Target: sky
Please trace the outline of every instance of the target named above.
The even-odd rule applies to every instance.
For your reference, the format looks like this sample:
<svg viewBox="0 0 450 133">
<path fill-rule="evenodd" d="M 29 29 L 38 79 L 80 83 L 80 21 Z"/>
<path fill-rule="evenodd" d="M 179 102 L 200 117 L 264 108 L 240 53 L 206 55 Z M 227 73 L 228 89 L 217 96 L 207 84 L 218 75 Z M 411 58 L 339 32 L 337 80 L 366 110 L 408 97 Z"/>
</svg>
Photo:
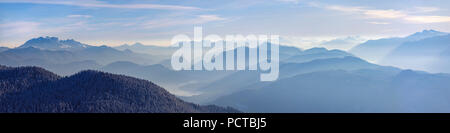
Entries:
<svg viewBox="0 0 450 133">
<path fill-rule="evenodd" d="M 17 47 L 29 39 L 44 36 L 54 36 L 63 39 L 72 39 L 92 45 L 101 45 L 116 46 L 124 44 L 132 44 L 138 42 L 150 45 L 169 45 L 171 38 L 176 35 L 181 34 L 193 35 L 194 26 L 203 26 L 203 35 L 214 34 L 222 36 L 240 34 L 244 35 L 255 34 L 273 34 L 280 35 L 282 43 L 302 47 L 312 47 L 322 42 L 331 41 L 335 39 L 356 38 L 363 40 L 385 37 L 404 36 L 427 29 L 432 29 L 444 32 L 450 32 L 450 1 L 446 0 L 336 0 L 149 0 L 54 0 L 0 0 L 0 46 Z"/>
</svg>

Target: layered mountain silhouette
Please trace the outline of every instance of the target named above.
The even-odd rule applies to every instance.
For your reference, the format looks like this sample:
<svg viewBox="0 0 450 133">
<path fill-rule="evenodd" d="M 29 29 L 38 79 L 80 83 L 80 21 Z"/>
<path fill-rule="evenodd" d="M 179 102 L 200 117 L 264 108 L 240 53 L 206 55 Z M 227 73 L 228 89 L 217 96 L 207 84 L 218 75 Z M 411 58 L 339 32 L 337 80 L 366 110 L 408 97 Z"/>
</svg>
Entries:
<svg viewBox="0 0 450 133">
<path fill-rule="evenodd" d="M 11 66 L 28 66 L 30 65 L 43 67 L 62 75 L 69 75 L 84 69 L 95 69 L 99 68 L 99 65 L 104 65 L 118 61 L 128 61 L 140 64 L 154 64 L 160 61 L 157 57 L 149 54 L 136 53 L 129 50 L 122 51 L 106 46 L 93 46 L 81 43 L 74 40 L 60 40 L 55 37 L 38 37 L 40 38 L 35 38 L 28 41 L 24 44 L 16 48 L 6 50 L 0 53 L 0 64 Z M 81 67 L 66 67 L 68 64 Z"/>
<path fill-rule="evenodd" d="M 173 113 L 177 112 L 181 113 L 212 112 L 239 112 L 231 108 L 224 108 L 212 105 L 206 106 L 202 106 L 182 101 L 162 88 L 151 82 L 131 77 L 90 70 L 80 72 L 74 75 L 66 77 L 61 77 L 46 70 L 38 67 L 10 67 L 0 66 L 0 112 L 21 113 L 127 113 Z"/>
<path fill-rule="evenodd" d="M 294 63 L 300 63 L 307 62 L 318 59 L 336 58 L 340 57 L 353 56 L 353 55 L 348 53 L 344 51 L 338 50 L 328 50 L 324 48 L 312 48 L 298 53 L 293 56 L 292 56 L 287 59 L 282 61 Z"/>
<path fill-rule="evenodd" d="M 450 49 L 450 34 L 445 35 L 432 37 L 417 41 L 407 42 L 402 44 L 390 52 L 386 57 L 382 59 L 380 63 L 382 64 L 395 66 L 403 68 L 422 70 L 430 72 L 441 72 L 450 73 L 450 72 L 446 64 L 449 60 L 449 58 L 444 56 L 449 53 L 445 50 Z"/>
<path fill-rule="evenodd" d="M 450 75 L 436 74 L 432 74 L 407 70 L 395 73 L 388 71 L 373 69 L 360 69 L 362 70 L 351 71 L 337 70 L 313 72 L 299 75 L 289 78 L 279 80 L 256 90 L 245 90 L 222 97 L 211 103 L 231 106 L 247 112 L 315 112 L 321 112 L 326 113 L 335 112 L 368 112 L 372 113 L 389 112 L 449 112 L 450 108 L 448 95 L 450 90 L 448 89 L 450 79 Z"/>
<path fill-rule="evenodd" d="M 180 109 L 172 106 L 167 102 L 161 102 L 171 107 L 161 107 L 165 110 L 152 110 L 145 99 L 150 96 L 144 96 L 153 83 L 160 85 L 183 100 L 200 104 L 216 104 L 230 106 L 246 112 L 450 112 L 448 101 L 449 75 L 428 73 L 429 72 L 447 72 L 450 65 L 450 48 L 448 44 L 449 34 L 432 30 L 425 30 L 405 37 L 371 40 L 353 48 L 350 52 L 320 48 L 315 48 L 303 50 L 298 48 L 280 45 L 280 67 L 278 80 L 274 82 L 261 82 L 259 79 L 260 73 L 266 73 L 258 70 L 234 71 L 175 71 L 170 68 L 170 55 L 177 48 L 144 45 L 139 43 L 131 45 L 123 45 L 118 47 L 96 46 L 72 42 L 75 40 L 61 40 L 50 37 L 45 37 L 34 39 L 24 46 L 4 50 L 0 55 L 0 64 L 15 66 L 26 66 L 30 65 L 39 66 L 59 74 L 39 74 L 49 72 L 43 69 L 35 67 L 31 68 L 27 67 L 14 68 L 1 66 L 4 85 L 1 89 L 1 99 L 8 103 L 20 104 L 27 103 L 13 111 L 24 112 L 35 104 L 41 103 L 32 98 L 44 101 L 42 106 L 47 113 L 51 107 L 56 112 L 73 112 L 76 107 L 78 112 L 86 112 L 90 110 L 116 112 L 166 112 L 215 112 L 205 109 L 210 107 L 225 112 L 223 108 L 212 106 L 202 106 L 186 103 L 179 100 Z M 67 92 L 73 93 L 83 99 L 72 102 L 67 99 L 78 99 L 74 96 L 68 96 Z M 137 95 L 138 101 L 134 105 L 132 100 L 131 95 Z M 5 76 L 18 69 L 25 72 L 14 72 L 17 76 Z M 117 96 L 115 92 L 125 92 L 125 96 Z M 248 64 L 248 54 L 245 55 L 247 67 L 255 64 Z M 90 71 L 81 70 L 93 69 L 108 72 Z M 217 58 L 225 58 L 225 54 L 221 53 Z M 408 68 L 428 71 L 403 70 Z M 253 48 L 241 47 L 247 52 Z M 118 107 L 128 107 L 133 109 L 118 109 Z M 416 63 L 423 59 L 430 62 Z M 152 82 L 136 79 L 131 77 L 141 78 Z M 168 99 L 177 99 L 171 94 Z M 237 48 L 226 52 L 237 52 Z M 79 90 L 85 97 L 74 91 Z M 121 84 L 131 84 L 131 88 Z M 48 100 L 54 96 L 58 100 Z M 33 94 L 46 95 L 36 97 Z M 160 104 L 150 102 L 149 104 L 156 105 Z M 170 94 L 161 92 L 156 94 Z M 421 68 L 416 66 L 422 66 L 427 68 Z M 69 87 L 71 85 L 80 87 Z M 377 64 L 372 63 L 377 60 Z M 67 75 L 63 77 L 57 75 Z M 104 105 L 99 104 L 104 101 Z"/>
<path fill-rule="evenodd" d="M 187 94 L 175 93 L 182 87 L 192 85 L 191 87 L 196 86 L 199 84 L 204 84 L 212 82 L 219 79 L 232 73 L 233 72 L 219 71 L 175 71 L 164 66 L 160 64 L 150 65 L 141 65 L 130 62 L 120 61 L 112 63 L 100 68 L 99 70 L 118 74 L 122 74 L 140 78 L 146 79 L 154 82 L 162 86 L 172 92 L 179 95 L 189 95 Z"/>
<path fill-rule="evenodd" d="M 404 43 L 408 42 L 419 41 L 427 38 L 439 36 L 447 35 L 448 33 L 441 32 L 433 30 L 423 30 L 422 32 L 418 32 L 413 34 L 406 37 L 383 38 L 382 39 L 374 40 L 370 40 L 365 42 L 350 49 L 350 53 L 351 53 L 366 60 L 373 62 L 378 62 L 384 58 L 389 58 L 384 56 L 388 55 L 392 50 L 394 50 L 395 49 Z"/>
<path fill-rule="evenodd" d="M 339 38 L 338 38 L 331 40 L 320 43 L 320 46 L 327 47 L 325 48 L 332 49 L 338 49 L 347 50 L 363 42 L 365 39 L 362 38 L 358 36 L 347 36 L 349 37 Z"/>
<path fill-rule="evenodd" d="M 137 43 L 130 45 L 126 44 L 115 47 L 113 47 L 119 50 L 127 50 L 127 49 L 137 53 L 147 54 L 156 55 L 166 56 L 170 57 L 172 53 L 176 51 L 179 48 L 173 47 L 169 47 L 150 45 L 145 45 L 141 43 Z"/>
<path fill-rule="evenodd" d="M 59 40 L 59 38 L 55 37 L 50 37 L 46 36 L 48 37 L 42 37 L 36 38 L 29 40 L 22 45 L 17 48 L 26 48 L 31 47 L 40 49 L 53 50 L 64 50 L 71 51 L 80 50 L 86 48 L 91 47 L 90 45 L 84 44 L 81 43 L 72 39 L 64 40 Z"/>
<path fill-rule="evenodd" d="M 7 47 L 0 47 L 0 52 L 2 52 L 10 49 Z"/>
<path fill-rule="evenodd" d="M 376 69 L 381 71 L 385 71 L 391 73 L 398 72 L 402 70 L 396 68 L 390 67 L 381 66 L 367 62 L 361 59 L 356 57 L 350 56 L 341 57 L 340 55 L 334 57 L 330 55 L 328 58 L 318 59 L 313 60 L 308 62 L 298 63 L 287 63 L 281 62 L 279 70 L 279 76 L 278 80 L 292 77 L 298 75 L 307 73 L 324 71 L 337 70 L 343 70 L 350 71 L 364 69 Z M 219 97 L 227 95 L 236 92 L 236 93 L 245 90 L 255 90 L 263 87 L 269 84 L 268 82 L 260 82 L 259 76 L 262 71 L 238 71 L 214 82 L 201 86 L 197 86 L 196 91 L 203 92 L 202 94 L 196 96 L 190 97 L 182 97 L 186 100 L 199 103 L 207 103 L 212 101 Z M 333 52 L 333 50 L 330 51 L 326 50 L 325 54 L 329 52 Z M 320 56 L 325 57 L 327 56 Z"/>
</svg>

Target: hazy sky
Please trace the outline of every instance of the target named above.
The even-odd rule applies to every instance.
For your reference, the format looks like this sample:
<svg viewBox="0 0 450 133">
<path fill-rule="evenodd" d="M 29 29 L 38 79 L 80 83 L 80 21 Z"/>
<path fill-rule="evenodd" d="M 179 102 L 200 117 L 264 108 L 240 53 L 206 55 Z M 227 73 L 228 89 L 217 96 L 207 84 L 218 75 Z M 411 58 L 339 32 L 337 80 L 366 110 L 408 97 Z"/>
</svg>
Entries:
<svg viewBox="0 0 450 133">
<path fill-rule="evenodd" d="M 211 34 L 225 35 L 230 34 L 279 34 L 282 39 L 294 44 L 300 45 L 317 40 L 351 36 L 356 36 L 364 38 L 372 38 L 392 36 L 403 36 L 426 29 L 432 29 L 446 32 L 450 32 L 450 1 L 446 0 L 303 0 L 155 0 L 151 1 L 129 0 L 124 1 L 114 0 L 109 1 L 97 0 L 0 0 L 0 46 L 14 47 L 22 44 L 28 39 L 41 36 L 54 36 L 64 39 L 70 38 L 93 45 L 107 45 L 114 46 L 129 43 L 141 42 L 145 44 L 166 45 L 175 34 L 192 34 L 194 26 L 203 26 L 204 35 Z"/>
</svg>

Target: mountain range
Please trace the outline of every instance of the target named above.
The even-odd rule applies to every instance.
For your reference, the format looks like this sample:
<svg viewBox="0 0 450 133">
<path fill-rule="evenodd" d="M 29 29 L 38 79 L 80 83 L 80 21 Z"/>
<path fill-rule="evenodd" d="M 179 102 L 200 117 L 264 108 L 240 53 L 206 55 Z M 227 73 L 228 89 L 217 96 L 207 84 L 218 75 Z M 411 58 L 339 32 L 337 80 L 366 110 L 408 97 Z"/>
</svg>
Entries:
<svg viewBox="0 0 450 133">
<path fill-rule="evenodd" d="M 394 66 L 411 69 L 422 70 L 430 72 L 436 72 L 434 73 L 441 72 L 450 73 L 450 71 L 445 63 L 449 61 L 449 58 L 442 56 L 448 54 L 447 49 L 450 49 L 450 34 L 446 35 L 432 37 L 417 41 L 407 42 L 402 44 L 393 50 L 384 58 L 379 62 L 382 64 Z"/>
<path fill-rule="evenodd" d="M 441 32 L 433 30 L 423 30 L 423 31 L 415 33 L 411 35 L 404 37 L 382 38 L 383 39 L 373 40 L 369 40 L 350 49 L 349 52 L 359 57 L 372 62 L 378 62 L 384 58 L 389 58 L 385 56 L 387 55 L 395 49 L 404 43 L 407 42 L 419 41 L 428 38 L 432 37 L 439 36 L 447 35 L 448 33 Z"/>
<path fill-rule="evenodd" d="M 60 40 L 55 37 L 38 37 L 40 38 L 35 38 L 28 41 L 24 44 L 16 48 L 4 50 L 3 52 L 0 52 L 0 64 L 11 66 L 40 66 L 48 69 L 62 75 L 69 75 L 84 69 L 97 69 L 100 65 L 104 65 L 118 61 L 129 61 L 137 63 L 150 65 L 159 62 L 158 58 L 153 56 L 154 55 L 137 53 L 127 50 L 122 51 L 106 46 L 93 46 L 81 43 L 74 40 Z M 81 66 L 79 67 L 69 67 L 71 66 Z"/>
<path fill-rule="evenodd" d="M 127 49 L 137 53 L 147 54 L 158 55 L 166 56 L 170 57 L 172 53 L 176 51 L 179 48 L 174 47 L 170 47 L 151 45 L 145 45 L 141 43 L 136 43 L 131 45 L 127 44 L 122 45 L 114 47 L 115 49 L 122 50 L 127 50 Z"/>
<path fill-rule="evenodd" d="M 246 112 L 283 112 L 292 113 L 296 112 L 311 113 L 355 113 L 412 112 L 450 112 L 449 95 L 450 75 L 446 74 L 432 74 L 406 70 L 395 73 L 374 69 L 363 69 L 353 71 L 337 70 L 321 71 L 302 74 L 289 78 L 282 79 L 264 86 L 259 89 L 245 90 L 221 97 L 211 103 L 222 105 L 231 106 Z"/>
<path fill-rule="evenodd" d="M 40 49 L 53 50 L 63 50 L 72 51 L 79 50 L 90 47 L 92 46 L 85 44 L 79 42 L 72 39 L 63 40 L 59 40 L 59 38 L 55 37 L 50 37 L 46 36 L 48 37 L 40 37 L 29 40 L 22 45 L 17 48 L 26 48 L 31 47 Z"/>
<path fill-rule="evenodd" d="M 321 42 L 319 46 L 325 47 L 329 49 L 336 49 L 347 50 L 365 41 L 366 40 L 358 36 L 349 36 L 347 37 L 341 38 L 337 38 L 332 40 Z"/>
<path fill-rule="evenodd" d="M 405 37 L 387 38 L 380 39 L 376 40 L 370 40 L 366 42 L 356 46 L 350 50 L 350 53 L 369 61 L 382 65 L 386 65 L 398 67 L 406 69 L 413 69 L 437 73 L 441 72 L 448 73 L 450 72 L 446 67 L 448 67 L 448 59 L 440 55 L 445 55 L 445 50 L 450 48 L 450 34 L 433 30 L 423 30 L 422 32 L 418 32 L 411 35 Z"/>
<path fill-rule="evenodd" d="M 123 61 L 119 61 L 107 65 L 97 69 L 107 72 L 127 75 L 140 78 L 146 79 L 154 82 L 162 86 L 171 92 L 180 95 L 184 96 L 189 95 L 193 95 L 196 91 L 188 90 L 184 86 L 195 86 L 201 84 L 206 84 L 212 82 L 232 73 L 234 72 L 218 71 L 175 71 L 165 66 L 160 64 L 150 65 L 141 65 L 130 62 Z"/>
<path fill-rule="evenodd" d="M 320 48 L 315 48 L 308 50 L 300 51 L 291 57 L 301 57 L 300 55 L 306 55 L 312 61 L 308 61 L 296 63 L 299 60 L 290 60 L 289 58 L 280 62 L 279 75 L 278 80 L 291 77 L 296 75 L 313 72 L 331 70 L 347 70 L 370 69 L 382 69 L 388 71 L 398 71 L 395 68 L 379 66 L 374 64 L 369 63 L 363 60 L 356 57 L 350 56 L 342 56 L 345 55 L 352 55 L 347 53 L 345 54 L 333 54 L 336 50 L 328 50 Z M 183 97 L 183 99 L 189 101 L 199 103 L 208 103 L 222 96 L 225 96 L 232 93 L 250 89 L 250 90 L 254 90 L 263 87 L 269 83 L 264 82 L 260 82 L 259 75 L 262 71 L 237 71 L 222 78 L 208 84 L 199 85 L 189 88 L 195 88 L 195 91 L 203 93 L 198 95 L 190 97 Z M 315 56 L 308 56 L 313 55 Z M 299 58 L 292 58 L 297 59 Z"/>
<path fill-rule="evenodd" d="M 100 81 L 96 84 L 117 82 L 103 75 L 113 75 L 129 79 L 141 78 L 157 84 L 180 99 L 199 104 L 213 104 L 233 107 L 245 112 L 393 112 L 450 112 L 448 90 L 450 76 L 445 74 L 450 66 L 448 59 L 450 56 L 449 37 L 447 33 L 431 30 L 425 30 L 406 37 L 388 38 L 367 41 L 355 47 L 348 52 L 340 50 L 330 50 L 322 48 L 301 49 L 294 47 L 280 45 L 279 80 L 272 82 L 261 82 L 258 77 L 262 71 L 175 71 L 170 68 L 170 56 L 175 49 L 171 47 L 151 46 L 138 43 L 131 45 L 124 45 L 116 47 L 100 46 L 95 46 L 79 43 L 73 40 L 62 40 L 52 37 L 44 37 L 32 39 L 22 46 L 15 48 L 6 48 L 0 55 L 0 64 L 12 66 L 39 66 L 57 73 L 45 76 L 31 77 L 38 74 L 24 74 L 25 78 L 8 81 L 7 86 L 3 88 L 5 96 L 24 98 L 30 94 L 22 93 L 31 88 L 35 91 L 45 83 L 69 91 L 71 87 L 62 85 L 55 85 L 55 83 L 74 85 L 71 81 L 91 75 L 102 75 L 108 81 Z M 69 113 L 74 105 L 66 100 L 58 107 L 48 100 L 42 103 L 60 110 L 66 105 Z M 89 94 L 93 93 L 98 94 L 104 90 L 96 92 L 87 91 L 83 89 L 95 84 L 84 87 L 73 87 Z M 107 86 L 115 91 L 121 91 L 122 86 L 116 88 Z M 94 105 L 87 105 L 82 108 L 95 108 Z M 134 112 L 141 109 L 127 110 L 122 112 Z M 118 104 L 122 104 L 130 101 L 119 100 Z M 9 70 L 13 68 L 1 66 L 0 68 Z M 225 58 L 223 53 L 215 58 Z M 248 54 L 246 54 L 246 63 L 248 68 Z M 98 71 L 82 71 L 88 69 L 93 69 Z M 246 53 L 252 48 L 245 47 Z M 88 83 L 93 78 L 82 82 Z M 128 79 L 124 82 L 116 81 L 128 84 Z M 32 79 L 44 79 L 36 81 Z"/>
<path fill-rule="evenodd" d="M 341 50 L 328 50 L 324 48 L 313 48 L 309 49 L 299 52 L 293 56 L 292 56 L 285 60 L 282 61 L 286 62 L 295 63 L 299 63 L 308 62 L 313 60 L 320 59 L 335 58 L 340 57 L 353 56 L 353 55 Z"/>
</svg>

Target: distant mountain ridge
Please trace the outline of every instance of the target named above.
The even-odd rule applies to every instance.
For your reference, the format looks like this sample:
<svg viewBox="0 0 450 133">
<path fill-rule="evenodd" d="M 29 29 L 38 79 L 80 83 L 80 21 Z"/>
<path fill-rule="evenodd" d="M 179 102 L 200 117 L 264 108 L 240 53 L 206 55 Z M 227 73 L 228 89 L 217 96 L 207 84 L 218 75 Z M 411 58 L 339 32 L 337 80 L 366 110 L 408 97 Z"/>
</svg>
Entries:
<svg viewBox="0 0 450 133">
<path fill-rule="evenodd" d="M 383 38 L 382 39 L 374 40 L 369 40 L 350 49 L 349 52 L 357 56 L 369 61 L 374 62 L 378 62 L 381 60 L 393 50 L 399 46 L 406 42 L 417 41 L 428 38 L 432 37 L 441 36 L 447 35 L 448 33 L 441 32 L 433 30 L 423 30 L 423 31 L 415 33 L 406 37 Z"/>
<path fill-rule="evenodd" d="M 394 67 L 373 64 L 354 54 L 339 50 L 329 50 L 325 48 L 313 48 L 304 50 L 294 47 L 280 45 L 279 80 L 272 82 L 260 82 L 259 77 L 261 71 L 175 71 L 170 68 L 170 59 L 166 59 L 162 62 L 153 60 L 161 57 L 144 54 L 165 51 L 164 54 L 170 55 L 171 48 L 165 47 L 143 45 L 138 43 L 133 45 L 126 45 L 122 47 L 94 46 L 72 51 L 68 50 L 55 50 L 31 47 L 10 49 L 0 53 L 0 64 L 9 63 L 16 65 L 33 65 L 42 66 L 52 71 L 64 71 L 70 74 L 87 69 L 94 69 L 109 72 L 105 74 L 97 71 L 84 71 L 71 76 L 64 77 L 44 76 L 22 78 L 18 75 L 14 76 L 6 76 L 5 83 L 0 83 L 5 89 L 0 88 L 5 98 L 5 103 L 11 103 L 21 105 L 15 110 L 24 110 L 25 106 L 20 103 L 26 103 L 27 108 L 39 103 L 29 99 L 33 94 L 46 95 L 37 97 L 41 100 L 46 111 L 53 109 L 57 111 L 74 112 L 74 108 L 79 108 L 78 112 L 94 111 L 125 112 L 153 112 L 158 112 L 163 110 L 154 110 L 145 103 L 147 91 L 138 85 L 151 86 L 144 82 L 136 81 L 128 76 L 149 80 L 163 87 L 184 100 L 201 104 L 215 104 L 231 106 L 243 111 L 254 112 L 289 112 L 293 113 L 304 112 L 450 112 L 450 107 L 448 103 L 447 89 L 450 84 L 450 74 L 435 74 L 412 70 L 404 70 Z M 386 52 L 385 58 L 393 57 L 400 55 L 426 55 L 431 54 L 439 58 L 440 68 L 444 70 L 449 68 L 450 48 L 445 47 L 450 41 L 446 41 L 449 35 L 442 35 L 440 31 L 426 30 L 403 38 L 392 38 L 368 41 L 372 43 L 365 52 L 379 52 L 385 46 L 389 46 L 390 51 Z M 201 108 L 183 105 L 183 109 L 172 107 L 164 107 L 164 111 L 169 110 L 175 112 L 182 110 L 189 110 Z M 80 93 L 96 94 L 92 96 L 80 96 L 85 102 L 69 95 Z M 137 104 L 129 104 L 134 94 L 139 98 Z M 124 97 L 116 95 L 115 92 L 125 93 Z M 50 100 L 46 98 L 57 97 L 58 100 Z M 128 75 L 113 76 L 109 73 Z M 0 66 L 0 70 L 10 68 Z M 251 48 L 244 47 L 247 53 Z M 48 85 L 61 89 L 52 88 L 48 89 Z M 122 109 L 117 107 L 125 107 L 131 109 Z M 107 89 L 97 86 L 107 86 Z M 69 99 L 76 99 L 74 103 Z M 412 58 L 413 61 L 420 58 Z M 77 85 L 81 87 L 69 87 Z M 7 72 L 2 74 L 11 75 Z M 225 55 L 221 53 L 220 58 Z M 121 90 L 125 88 L 130 91 Z M 390 46 L 395 43 L 395 47 Z M 171 56 L 161 56 L 166 58 Z M 11 105 L 1 105 L 5 107 Z"/>
<path fill-rule="evenodd" d="M 403 43 L 393 50 L 384 58 L 380 62 L 381 64 L 388 65 L 396 66 L 398 67 L 411 69 L 420 70 L 431 72 L 443 72 L 450 73 L 450 69 L 446 68 L 446 64 L 450 63 L 449 57 L 441 56 L 447 54 L 445 50 L 450 49 L 450 34 L 445 35 L 426 38 L 421 40 L 408 42 Z"/>
<path fill-rule="evenodd" d="M 172 92 L 177 90 L 181 87 L 191 84 L 195 84 L 208 83 L 221 78 L 231 73 L 226 71 L 175 71 L 160 64 L 148 65 L 146 66 L 124 61 L 119 61 L 106 65 L 98 69 L 107 72 L 126 75 L 146 79 L 155 82 Z M 181 91 L 180 93 L 173 93 L 179 95 L 183 95 Z"/>
<path fill-rule="evenodd" d="M 170 55 L 178 49 L 179 48 L 167 46 L 145 45 L 141 43 L 137 43 L 130 45 L 126 44 L 114 47 L 115 48 L 119 50 L 127 50 L 127 49 L 137 53 L 149 54 L 156 55 L 163 55 L 172 56 Z"/>
<path fill-rule="evenodd" d="M 400 69 L 392 67 L 381 66 L 374 64 L 368 62 L 356 57 L 351 56 L 341 57 L 318 59 L 307 62 L 297 63 L 280 63 L 279 77 L 277 81 L 308 73 L 327 71 L 335 71 L 342 70 L 347 71 L 370 70 L 376 70 L 380 73 L 390 73 L 386 75 L 390 75 L 392 73 L 396 73 L 401 71 Z M 238 71 L 223 78 L 209 84 L 202 86 L 197 87 L 197 90 L 201 90 L 203 94 L 192 97 L 183 98 L 188 101 L 203 103 L 202 102 L 207 103 L 221 96 L 227 95 L 231 93 L 236 93 L 245 90 L 256 90 L 266 86 L 272 82 L 260 82 L 258 75 L 259 75 L 260 71 Z"/>
<path fill-rule="evenodd" d="M 22 45 L 17 48 L 25 48 L 32 47 L 41 49 L 52 50 L 66 50 L 70 51 L 79 50 L 90 47 L 92 46 L 85 44 L 79 42 L 72 39 L 62 40 L 58 40 L 60 39 L 56 37 L 52 37 L 46 36 L 48 37 L 44 37 L 34 38 L 30 40 L 29 40 Z"/>
<path fill-rule="evenodd" d="M 10 49 L 7 47 L 0 47 L 0 52 L 2 52 Z"/>
<path fill-rule="evenodd" d="M 329 49 L 336 49 L 347 50 L 363 42 L 365 39 L 362 38 L 358 36 L 347 36 L 349 37 L 341 38 L 337 38 L 332 40 L 321 42 L 320 45 L 321 46 L 325 47 Z"/>
<path fill-rule="evenodd" d="M 324 48 L 312 48 L 300 52 L 295 55 L 288 58 L 289 59 L 283 60 L 286 62 L 296 63 L 300 63 L 312 61 L 318 59 L 336 58 L 340 58 L 348 56 L 353 56 L 353 55 L 344 51 L 338 50 L 328 50 Z"/>
<path fill-rule="evenodd" d="M 268 84 L 259 89 L 248 89 L 218 98 L 217 100 L 211 103 L 222 105 L 231 106 L 246 112 L 266 112 L 289 113 L 392 113 L 399 112 L 418 113 L 431 112 L 446 113 L 450 112 L 449 97 L 450 75 L 446 74 L 432 74 L 409 70 L 404 70 L 397 72 L 393 72 L 376 69 L 360 69 L 362 70 L 349 71 L 341 70 L 319 71 L 297 75 L 293 77 L 282 79 Z"/>
<path fill-rule="evenodd" d="M 129 61 L 134 63 L 148 65 L 160 62 L 159 57 L 148 54 L 137 53 L 127 50 L 122 51 L 108 46 L 93 46 L 81 43 L 72 39 L 64 40 L 60 40 L 56 37 L 40 37 L 28 40 L 27 42 L 17 48 L 9 49 L 0 52 L 0 64 L 11 66 L 37 66 L 44 67 L 61 75 L 69 75 L 84 69 L 96 69 L 103 65 L 118 61 Z M 83 68 L 76 68 L 65 65 L 70 64 L 74 66 L 83 66 Z"/>
<path fill-rule="evenodd" d="M 162 88 L 148 81 L 121 75 L 117 75 L 96 71 L 83 71 L 68 77 L 60 77 L 50 72 L 38 67 L 21 67 L 17 68 L 0 66 L 0 89 L 2 93 L 0 93 L 0 112 L 17 113 L 171 113 L 226 112 L 240 112 L 231 108 L 224 108 L 212 105 L 206 106 L 202 106 L 182 101 Z"/>
<path fill-rule="evenodd" d="M 431 30 L 424 30 L 420 32 L 417 32 L 413 34 L 406 37 L 407 40 L 410 41 L 416 41 L 432 37 L 448 35 L 450 33 L 442 32 L 438 31 L 430 29 Z"/>
</svg>

